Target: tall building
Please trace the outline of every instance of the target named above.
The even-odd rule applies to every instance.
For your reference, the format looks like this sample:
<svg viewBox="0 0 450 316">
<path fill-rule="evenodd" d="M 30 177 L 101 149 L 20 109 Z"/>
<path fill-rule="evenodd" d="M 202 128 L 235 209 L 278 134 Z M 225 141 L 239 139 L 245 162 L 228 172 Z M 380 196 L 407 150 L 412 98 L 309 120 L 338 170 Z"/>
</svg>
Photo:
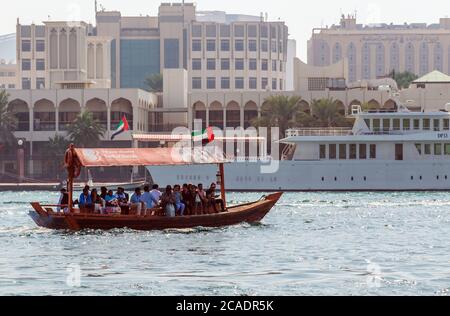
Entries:
<svg viewBox="0 0 450 316">
<path fill-rule="evenodd" d="M 308 43 L 308 64 L 315 66 L 327 66 L 335 63 L 344 58 L 348 59 L 349 82 L 385 77 L 393 71 L 399 72 L 409 71 L 420 76 L 434 70 L 450 73 L 450 18 L 442 18 L 439 23 L 435 24 L 416 23 L 399 25 L 389 24 L 364 25 L 358 24 L 355 16 L 348 15 L 341 18 L 340 24 L 325 28 L 315 28 Z"/>
</svg>

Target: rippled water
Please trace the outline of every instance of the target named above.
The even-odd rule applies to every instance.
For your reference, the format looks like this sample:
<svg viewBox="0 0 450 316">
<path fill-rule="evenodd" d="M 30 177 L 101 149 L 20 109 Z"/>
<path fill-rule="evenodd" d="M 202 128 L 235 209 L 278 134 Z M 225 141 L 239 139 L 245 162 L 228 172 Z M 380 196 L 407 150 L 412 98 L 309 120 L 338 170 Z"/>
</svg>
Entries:
<svg viewBox="0 0 450 316">
<path fill-rule="evenodd" d="M 52 203 L 57 202 L 58 194 L 47 192 L 20 193 L 2 192 L 0 204 L 0 295 L 247 295 L 448 295 L 450 290 L 450 193 L 287 193 L 260 226 L 243 225 L 222 229 L 201 229 L 181 231 L 151 232 L 126 231 L 67 233 L 37 228 L 27 215 L 28 201 L 35 200 Z M 251 201 L 259 198 L 260 194 L 236 194 L 229 195 L 234 203 Z M 80 284 L 73 277 L 80 268 Z"/>
</svg>

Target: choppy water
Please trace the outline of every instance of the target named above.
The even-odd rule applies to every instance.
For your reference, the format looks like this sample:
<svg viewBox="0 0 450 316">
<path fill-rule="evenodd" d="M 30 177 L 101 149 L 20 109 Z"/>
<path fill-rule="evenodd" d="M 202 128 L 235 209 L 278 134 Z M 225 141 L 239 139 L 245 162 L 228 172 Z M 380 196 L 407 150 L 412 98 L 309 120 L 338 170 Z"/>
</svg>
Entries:
<svg viewBox="0 0 450 316">
<path fill-rule="evenodd" d="M 152 232 L 119 231 L 107 232 L 85 232 L 74 234 L 37 228 L 27 215 L 28 201 L 35 200 L 52 203 L 58 200 L 58 194 L 47 192 L 20 193 L 2 192 L 0 206 L 0 295 L 288 295 L 448 295 L 450 290 L 450 193 L 287 193 L 270 215 L 258 226 L 243 225 L 222 229 L 202 229 L 182 231 Z M 258 199 L 260 194 L 236 194 L 228 196 L 235 202 L 245 202 Z M 81 279 L 76 277 L 79 268 Z"/>
</svg>

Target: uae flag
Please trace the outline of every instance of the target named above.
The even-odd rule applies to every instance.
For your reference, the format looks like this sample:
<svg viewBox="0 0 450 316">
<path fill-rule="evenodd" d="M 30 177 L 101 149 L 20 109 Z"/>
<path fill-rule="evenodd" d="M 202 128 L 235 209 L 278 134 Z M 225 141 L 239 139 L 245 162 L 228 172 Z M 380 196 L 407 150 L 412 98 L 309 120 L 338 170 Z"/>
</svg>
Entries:
<svg viewBox="0 0 450 316">
<path fill-rule="evenodd" d="M 212 127 L 208 127 L 208 128 L 201 131 L 196 131 L 192 133 L 192 140 L 195 142 L 202 142 L 202 145 L 206 145 L 214 141 L 215 137 Z"/>
<path fill-rule="evenodd" d="M 115 137 L 126 131 L 129 131 L 129 125 L 127 120 L 125 116 L 124 115 L 118 126 L 116 130 L 113 134 L 111 138 L 111 140 L 114 140 Z"/>
</svg>

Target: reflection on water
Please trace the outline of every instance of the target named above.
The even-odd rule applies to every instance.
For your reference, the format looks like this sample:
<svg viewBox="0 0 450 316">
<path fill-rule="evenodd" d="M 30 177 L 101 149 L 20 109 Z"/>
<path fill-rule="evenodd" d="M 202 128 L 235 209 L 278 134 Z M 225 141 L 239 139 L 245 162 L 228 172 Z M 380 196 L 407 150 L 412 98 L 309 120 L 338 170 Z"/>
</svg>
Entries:
<svg viewBox="0 0 450 316">
<path fill-rule="evenodd" d="M 58 198 L 58 193 L 44 192 L 22 193 L 3 192 L 0 204 L 0 295 L 65 295 L 70 294 L 93 295 L 311 295 L 359 294 L 364 295 L 417 295 L 422 294 L 449 295 L 450 281 L 449 229 L 450 225 L 450 195 L 445 193 L 287 193 L 261 225 L 244 224 L 228 228 L 214 229 L 203 228 L 157 232 L 137 232 L 129 230 L 68 232 L 37 228 L 28 216 L 28 201 L 37 200 L 53 204 Z M 230 194 L 229 198 L 235 203 L 257 200 L 261 194 Z"/>
</svg>

